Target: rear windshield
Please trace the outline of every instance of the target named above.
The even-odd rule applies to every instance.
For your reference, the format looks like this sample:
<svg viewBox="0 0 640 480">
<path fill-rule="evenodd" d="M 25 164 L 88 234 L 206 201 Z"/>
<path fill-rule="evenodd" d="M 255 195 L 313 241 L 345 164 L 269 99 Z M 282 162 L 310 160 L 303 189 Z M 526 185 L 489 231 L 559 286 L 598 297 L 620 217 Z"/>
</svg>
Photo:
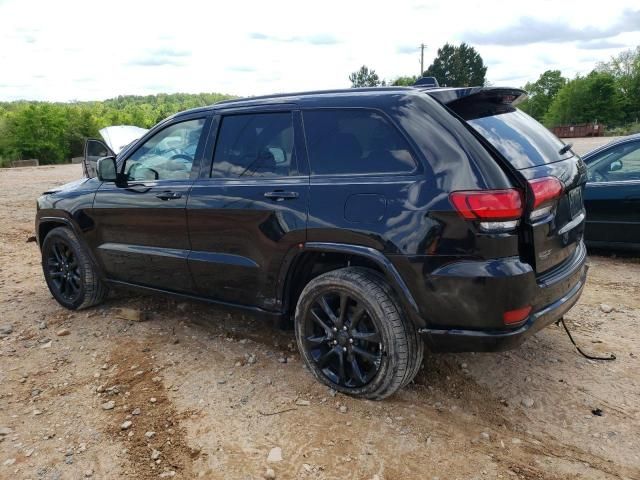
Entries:
<svg viewBox="0 0 640 480">
<path fill-rule="evenodd" d="M 570 150 L 561 156 L 559 152 L 564 145 L 561 141 L 541 124 L 520 110 L 513 108 L 498 114 L 469 119 L 465 120 L 486 139 L 505 157 L 518 169 L 522 169 L 546 164 L 569 158 L 574 155 Z"/>
</svg>

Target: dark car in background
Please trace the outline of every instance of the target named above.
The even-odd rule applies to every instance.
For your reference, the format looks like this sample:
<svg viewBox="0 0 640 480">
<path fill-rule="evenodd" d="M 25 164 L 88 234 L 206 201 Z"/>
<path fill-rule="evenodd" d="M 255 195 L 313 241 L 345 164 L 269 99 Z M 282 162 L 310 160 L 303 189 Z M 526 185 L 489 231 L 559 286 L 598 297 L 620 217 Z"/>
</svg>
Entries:
<svg viewBox="0 0 640 480">
<path fill-rule="evenodd" d="M 45 278 L 55 299 L 69 309 L 86 308 L 103 300 L 110 286 L 129 286 L 193 298 L 293 322 L 299 351 L 310 371 L 324 383 L 344 393 L 375 399 L 384 398 L 411 381 L 422 364 L 424 344 L 438 351 L 489 351 L 513 348 L 531 334 L 561 318 L 579 298 L 586 279 L 583 194 L 587 171 L 581 160 L 549 131 L 514 106 L 525 92 L 507 88 L 409 88 L 395 87 L 286 94 L 229 101 L 173 115 L 114 156 L 98 160 L 98 174 L 47 193 L 38 199 L 36 228 Z"/>
<path fill-rule="evenodd" d="M 588 153 L 582 157 L 588 168 L 588 181 L 585 191 L 585 205 L 587 212 L 585 239 L 588 246 L 633 250 L 640 251 L 640 134 L 620 138 Z"/>
</svg>

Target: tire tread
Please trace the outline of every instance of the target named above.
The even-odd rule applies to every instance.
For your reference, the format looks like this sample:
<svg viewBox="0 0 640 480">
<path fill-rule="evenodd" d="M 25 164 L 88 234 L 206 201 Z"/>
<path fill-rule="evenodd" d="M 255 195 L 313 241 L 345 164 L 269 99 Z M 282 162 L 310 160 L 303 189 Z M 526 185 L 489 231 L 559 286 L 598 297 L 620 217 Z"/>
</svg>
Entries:
<svg viewBox="0 0 640 480">
<path fill-rule="evenodd" d="M 361 267 L 348 267 L 328 272 L 313 279 L 305 287 L 300 297 L 296 311 L 296 319 L 300 314 L 300 306 L 302 301 L 311 291 L 316 286 L 332 282 L 342 286 L 357 286 L 365 292 L 371 302 L 378 305 L 383 315 L 382 319 L 389 330 L 388 335 L 393 343 L 393 348 L 387 345 L 387 350 L 393 350 L 394 357 L 390 363 L 391 367 L 382 380 L 374 390 L 358 393 L 359 396 L 374 400 L 381 400 L 391 395 L 401 388 L 405 386 L 414 378 L 422 363 L 424 346 L 415 326 L 403 313 L 399 305 L 396 295 L 384 277 L 376 271 Z M 325 380 L 311 367 L 313 374 L 322 381 Z"/>
<path fill-rule="evenodd" d="M 43 245 L 52 237 L 58 235 L 64 238 L 71 246 L 78 259 L 83 277 L 83 284 L 84 294 L 82 298 L 82 302 L 77 305 L 62 305 L 67 308 L 79 310 L 94 306 L 102 302 L 108 294 L 109 289 L 105 284 L 100 277 L 96 267 L 83 246 L 79 242 L 74 232 L 68 227 L 61 226 L 52 229 L 45 238 Z"/>
</svg>

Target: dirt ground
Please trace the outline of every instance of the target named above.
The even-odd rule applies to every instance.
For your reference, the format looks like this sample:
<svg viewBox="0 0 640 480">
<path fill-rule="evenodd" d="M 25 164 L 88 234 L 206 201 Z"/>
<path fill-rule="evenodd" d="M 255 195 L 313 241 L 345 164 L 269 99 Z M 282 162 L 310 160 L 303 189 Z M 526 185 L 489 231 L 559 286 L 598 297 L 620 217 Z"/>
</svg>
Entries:
<svg viewBox="0 0 640 480">
<path fill-rule="evenodd" d="M 631 257 L 591 256 L 588 284 L 578 305 L 568 313 L 568 323 L 580 345 L 597 354 L 616 353 L 616 362 L 594 362 L 578 356 L 562 329 L 552 325 L 514 351 L 496 354 L 428 354 L 415 382 L 388 400 L 377 402 L 354 400 L 319 385 L 303 367 L 294 346 L 293 332 L 281 331 L 248 316 L 227 313 L 202 303 L 117 291 L 100 307 L 78 312 L 65 311 L 54 301 L 43 282 L 37 244 L 25 242 L 32 233 L 36 197 L 45 189 L 81 176 L 80 165 L 0 170 L 0 418 L 0 479 L 163 478 L 257 479 L 271 469 L 277 478 L 339 479 L 640 479 L 640 259 Z M 148 313 L 148 321 L 136 322 L 119 318 L 120 307 L 140 309 Z"/>
</svg>

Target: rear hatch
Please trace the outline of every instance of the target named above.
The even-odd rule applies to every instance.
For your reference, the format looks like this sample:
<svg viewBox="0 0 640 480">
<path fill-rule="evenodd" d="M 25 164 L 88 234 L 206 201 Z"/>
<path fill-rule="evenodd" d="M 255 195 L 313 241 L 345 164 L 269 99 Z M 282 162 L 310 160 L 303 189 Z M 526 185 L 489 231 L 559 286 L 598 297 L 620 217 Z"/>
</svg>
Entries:
<svg viewBox="0 0 640 480">
<path fill-rule="evenodd" d="M 514 106 L 527 95 L 520 89 L 472 87 L 455 89 L 432 89 L 424 91 L 443 103 L 465 121 L 483 144 L 493 153 L 495 158 L 519 181 L 523 194 L 525 207 L 519 228 L 521 233 L 522 255 L 535 269 L 538 274 L 545 273 L 560 265 L 577 250 L 582 238 L 584 227 L 583 189 L 586 182 L 586 169 L 582 161 L 570 148 L 534 119 Z"/>
</svg>

